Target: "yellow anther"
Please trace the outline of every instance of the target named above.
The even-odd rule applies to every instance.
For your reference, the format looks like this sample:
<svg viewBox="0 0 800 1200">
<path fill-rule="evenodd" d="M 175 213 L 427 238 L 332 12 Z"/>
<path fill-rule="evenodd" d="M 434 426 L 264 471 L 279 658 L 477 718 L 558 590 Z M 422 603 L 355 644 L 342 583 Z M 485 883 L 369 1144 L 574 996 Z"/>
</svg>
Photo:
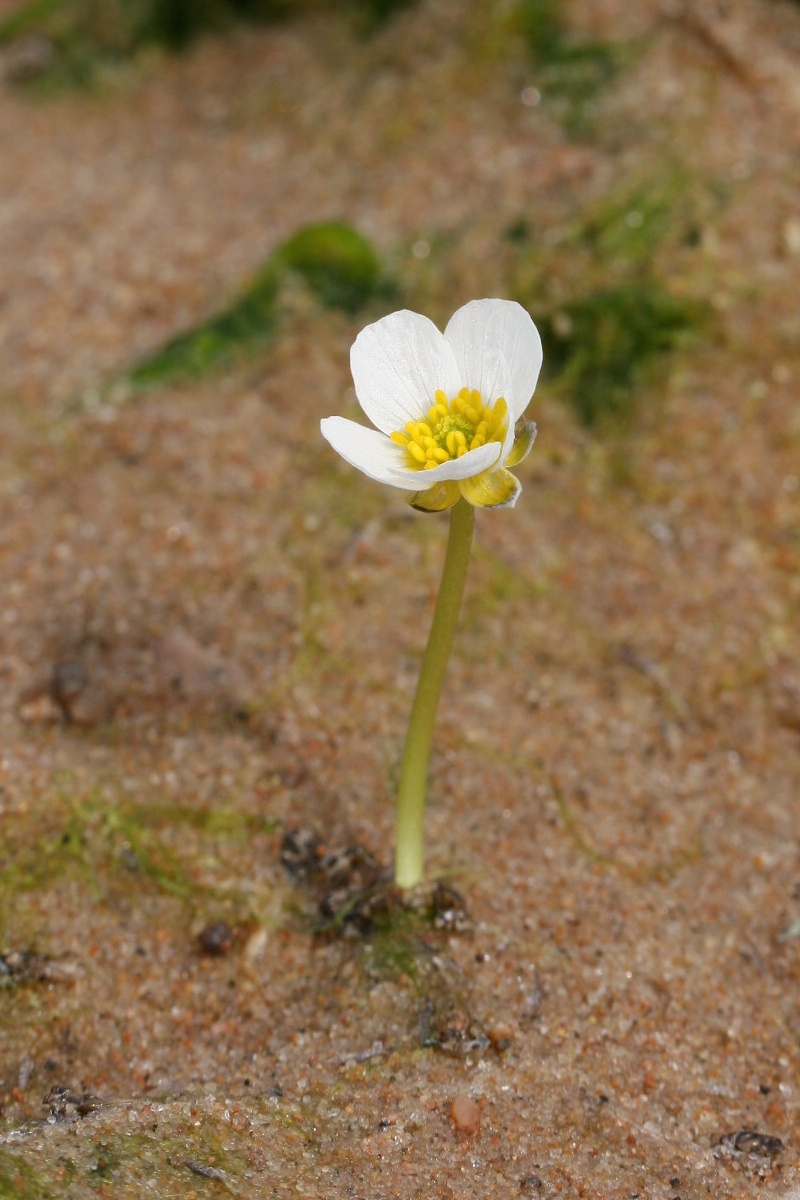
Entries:
<svg viewBox="0 0 800 1200">
<path fill-rule="evenodd" d="M 492 408 L 484 403 L 478 391 L 464 387 L 449 401 L 442 390 L 435 391 L 435 402 L 428 410 L 426 419 L 408 422 L 404 429 L 391 434 L 392 441 L 407 450 L 409 465 L 416 469 L 432 469 L 443 463 L 456 459 L 489 442 L 503 442 L 507 426 L 507 403 L 500 397 Z"/>
</svg>

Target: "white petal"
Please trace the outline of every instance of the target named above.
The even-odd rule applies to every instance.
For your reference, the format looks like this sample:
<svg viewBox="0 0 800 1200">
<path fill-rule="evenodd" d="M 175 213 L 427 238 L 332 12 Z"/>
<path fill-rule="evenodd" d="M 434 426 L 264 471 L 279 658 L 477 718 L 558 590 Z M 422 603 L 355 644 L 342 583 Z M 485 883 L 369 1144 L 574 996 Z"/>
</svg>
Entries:
<svg viewBox="0 0 800 1200">
<path fill-rule="evenodd" d="M 497 463 L 500 455 L 501 447 L 498 442 L 489 442 L 457 458 L 449 460 L 434 468 L 412 471 L 412 476 L 416 481 L 416 490 L 421 490 L 446 480 L 458 480 L 480 474 Z"/>
<path fill-rule="evenodd" d="M 537 382 L 542 362 L 542 349 L 540 336 L 529 314 L 516 302 L 498 299 L 474 300 L 456 311 L 445 329 L 445 336 L 452 346 L 464 386 L 479 390 L 485 402 L 489 402 L 504 394 L 496 389 L 501 386 L 508 387 L 504 397 L 508 402 L 512 427 L 528 406 Z M 505 377 L 499 363 L 504 360 L 507 370 Z"/>
<path fill-rule="evenodd" d="M 456 395 L 462 385 L 453 350 L 444 336 L 427 317 L 402 309 L 361 330 L 351 350 L 351 367 L 357 396 L 362 409 L 376 427 L 386 434 L 403 429 L 408 420 L 423 420 L 433 402 L 436 389 L 442 389 L 449 398 Z"/>
<path fill-rule="evenodd" d="M 323 437 L 349 463 L 374 480 L 410 491 L 419 491 L 420 473 L 408 467 L 406 451 L 383 434 L 337 415 L 322 420 L 320 426 Z"/>
</svg>

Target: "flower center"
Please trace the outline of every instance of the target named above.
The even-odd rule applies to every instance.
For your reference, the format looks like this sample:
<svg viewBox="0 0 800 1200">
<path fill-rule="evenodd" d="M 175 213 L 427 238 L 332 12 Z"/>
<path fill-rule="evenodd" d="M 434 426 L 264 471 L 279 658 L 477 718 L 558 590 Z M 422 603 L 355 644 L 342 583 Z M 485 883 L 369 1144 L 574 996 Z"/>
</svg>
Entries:
<svg viewBox="0 0 800 1200">
<path fill-rule="evenodd" d="M 392 441 L 406 448 L 410 466 L 416 469 L 430 469 L 450 460 L 458 458 L 470 451 L 489 442 L 502 442 L 506 433 L 508 417 L 507 403 L 502 397 L 495 401 L 493 408 L 485 405 L 478 391 L 462 388 L 456 397 L 449 400 L 441 389 L 435 392 L 435 404 L 429 409 L 426 420 L 408 422 L 404 430 L 391 433 Z"/>
</svg>

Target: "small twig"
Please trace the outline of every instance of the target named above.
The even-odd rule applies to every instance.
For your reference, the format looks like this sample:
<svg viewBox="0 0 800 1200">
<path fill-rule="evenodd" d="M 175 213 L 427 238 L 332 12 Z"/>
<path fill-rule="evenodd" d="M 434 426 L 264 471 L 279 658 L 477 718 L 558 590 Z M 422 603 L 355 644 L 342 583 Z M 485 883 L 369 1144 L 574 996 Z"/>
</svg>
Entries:
<svg viewBox="0 0 800 1200">
<path fill-rule="evenodd" d="M 338 1065 L 350 1065 L 364 1062 L 376 1057 L 382 1056 L 391 1052 L 391 1047 L 386 1047 L 381 1040 L 376 1040 L 369 1049 L 351 1053 L 341 1056 L 336 1060 Z"/>
<path fill-rule="evenodd" d="M 687 721 L 691 715 L 690 709 L 684 698 L 672 688 L 662 668 L 637 654 L 629 644 L 623 643 L 620 647 L 618 653 L 621 662 L 642 674 L 654 683 L 661 694 L 678 717 Z"/>
<path fill-rule="evenodd" d="M 583 834 L 560 787 L 556 778 L 551 772 L 542 768 L 542 773 L 548 779 L 562 819 L 567 832 L 580 852 L 598 865 L 618 870 L 632 879 L 637 880 L 670 877 L 679 870 L 697 861 L 703 851 L 698 843 L 686 848 L 671 861 L 658 861 L 650 867 L 629 863 L 611 854 L 598 851 Z"/>
<path fill-rule="evenodd" d="M 201 1177 L 225 1183 L 227 1185 L 227 1177 L 224 1171 L 188 1158 L 182 1158 L 182 1163 L 195 1174 Z"/>
<path fill-rule="evenodd" d="M 666 20 L 679 26 L 690 33 L 710 51 L 727 70 L 740 83 L 750 90 L 757 88 L 760 81 L 745 61 L 725 41 L 714 26 L 691 7 L 675 6 L 668 9 L 663 15 Z"/>
</svg>

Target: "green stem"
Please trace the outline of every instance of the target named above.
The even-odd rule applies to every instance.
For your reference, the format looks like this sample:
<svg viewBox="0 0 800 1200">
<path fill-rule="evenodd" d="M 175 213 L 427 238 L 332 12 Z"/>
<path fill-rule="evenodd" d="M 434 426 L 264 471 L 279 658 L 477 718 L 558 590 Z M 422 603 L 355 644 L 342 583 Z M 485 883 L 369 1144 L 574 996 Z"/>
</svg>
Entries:
<svg viewBox="0 0 800 1200">
<path fill-rule="evenodd" d="M 475 516 L 474 508 L 461 498 L 452 509 L 448 544 L 438 598 L 411 711 L 402 762 L 398 794 L 397 835 L 394 879 L 399 887 L 408 888 L 416 886 L 423 878 L 424 818 L 427 779 L 434 723 L 443 681 L 457 623 L 470 554 Z"/>
</svg>

